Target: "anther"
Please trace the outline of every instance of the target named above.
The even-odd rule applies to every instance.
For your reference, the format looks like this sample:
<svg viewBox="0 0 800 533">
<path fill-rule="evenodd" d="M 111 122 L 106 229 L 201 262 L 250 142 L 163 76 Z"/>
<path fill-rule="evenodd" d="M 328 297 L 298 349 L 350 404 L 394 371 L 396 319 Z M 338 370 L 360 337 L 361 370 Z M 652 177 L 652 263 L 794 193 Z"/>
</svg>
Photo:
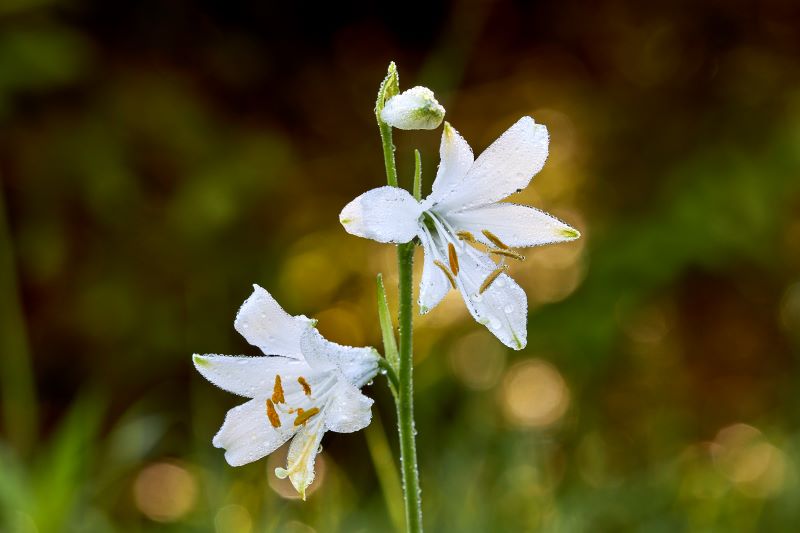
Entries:
<svg viewBox="0 0 800 533">
<path fill-rule="evenodd" d="M 524 256 L 512 250 L 508 249 L 489 249 L 488 251 L 489 253 L 508 257 L 522 261 L 526 260 Z"/>
<path fill-rule="evenodd" d="M 305 379 L 305 378 L 301 376 L 302 377 L 298 377 L 297 381 L 301 386 L 306 396 L 310 396 L 312 391 L 311 392 L 311 388 L 309 384 Z"/>
<path fill-rule="evenodd" d="M 476 245 L 477 241 L 472 233 L 468 231 L 458 231 L 457 233 L 456 231 L 456 236 L 462 240 Z"/>
<path fill-rule="evenodd" d="M 448 254 L 449 262 L 451 270 L 454 275 L 458 275 L 459 271 L 459 267 L 458 258 L 456 252 L 455 247 L 453 243 L 448 243 Z"/>
<path fill-rule="evenodd" d="M 483 235 L 488 239 L 496 246 L 501 249 L 506 250 L 510 249 L 510 247 L 504 243 L 501 239 L 488 230 L 482 230 Z"/>
<path fill-rule="evenodd" d="M 492 271 L 482 283 L 479 289 L 479 295 L 486 291 L 497 278 L 504 272 L 508 269 L 508 265 L 501 265 L 501 266 Z"/>
<path fill-rule="evenodd" d="M 266 408 L 267 416 L 271 424 L 275 428 L 279 428 L 281 425 L 280 419 L 278 414 L 271 399 L 266 399 Z"/>
<path fill-rule="evenodd" d="M 276 374 L 275 379 L 272 397 L 271 398 L 273 403 L 276 404 L 285 403 L 284 392 L 282 386 L 280 375 Z"/>
<path fill-rule="evenodd" d="M 442 270 L 442 271 L 447 277 L 453 289 L 457 289 L 455 279 L 453 275 L 447 267 L 440 261 L 434 259 L 434 264 Z"/>
<path fill-rule="evenodd" d="M 294 422 L 294 426 L 304 425 L 308 419 L 319 413 L 319 408 L 313 407 L 307 410 L 298 409 L 296 418 Z"/>
</svg>

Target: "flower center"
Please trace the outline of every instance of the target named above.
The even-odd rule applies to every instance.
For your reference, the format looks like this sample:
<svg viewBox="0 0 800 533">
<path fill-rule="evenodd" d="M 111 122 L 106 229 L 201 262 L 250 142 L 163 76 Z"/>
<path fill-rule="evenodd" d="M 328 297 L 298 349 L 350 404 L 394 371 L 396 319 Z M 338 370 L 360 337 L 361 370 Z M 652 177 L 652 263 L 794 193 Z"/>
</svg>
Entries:
<svg viewBox="0 0 800 533">
<path fill-rule="evenodd" d="M 424 211 L 420 219 L 423 243 L 433 256 L 432 261 L 446 276 L 454 289 L 461 287 L 466 296 L 476 300 L 509 268 L 504 259 L 509 258 L 523 261 L 525 257 L 506 244 L 496 235 L 487 229 L 481 230 L 482 235 L 494 246 L 487 245 L 479 240 L 469 231 L 456 231 L 443 216 L 432 211 Z M 483 279 L 475 280 L 469 279 L 469 273 L 460 268 L 459 255 L 472 256 L 479 254 L 486 254 L 500 257 L 500 263 Z M 464 284 L 478 289 L 474 294 L 469 294 L 464 288 Z M 463 281 L 459 286 L 459 280 Z"/>
<path fill-rule="evenodd" d="M 266 414 L 269 423 L 276 429 L 282 427 L 283 423 L 282 416 L 295 416 L 291 425 L 296 426 L 305 425 L 308 420 L 321 412 L 320 406 L 324 406 L 336 380 L 335 376 L 331 376 L 320 384 L 314 392 L 308 380 L 303 375 L 297 378 L 297 388 L 294 394 L 289 395 L 292 405 L 287 402 L 281 375 L 276 374 L 272 395 L 265 400 Z"/>
</svg>

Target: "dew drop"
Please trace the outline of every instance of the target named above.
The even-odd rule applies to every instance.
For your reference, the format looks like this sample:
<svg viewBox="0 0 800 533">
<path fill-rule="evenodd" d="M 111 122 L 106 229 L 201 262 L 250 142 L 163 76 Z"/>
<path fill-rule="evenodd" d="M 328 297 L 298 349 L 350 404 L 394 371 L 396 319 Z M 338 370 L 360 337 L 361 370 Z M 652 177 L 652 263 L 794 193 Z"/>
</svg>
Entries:
<svg viewBox="0 0 800 533">
<path fill-rule="evenodd" d="M 502 278 L 498 278 L 494 283 L 495 286 L 499 288 L 501 288 L 505 286 L 505 282 Z"/>
<path fill-rule="evenodd" d="M 498 319 L 494 317 L 490 319 L 490 325 L 491 329 L 496 330 L 500 328 L 501 324 L 501 323 Z"/>
<path fill-rule="evenodd" d="M 481 302 L 483 298 L 481 294 L 480 293 L 473 295 L 473 301 L 477 303 Z"/>
<path fill-rule="evenodd" d="M 504 308 L 504 312 L 507 314 L 511 314 L 514 310 L 513 306 L 509 305 L 506 305 Z"/>
<path fill-rule="evenodd" d="M 382 369 L 381 368 L 379 372 L 381 375 L 385 375 L 387 374 L 387 370 L 383 368 Z"/>
<path fill-rule="evenodd" d="M 249 327 L 249 323 L 247 322 L 242 322 L 242 325 L 243 329 L 248 329 Z"/>
<path fill-rule="evenodd" d="M 261 313 L 261 315 L 260 315 L 262 319 L 266 319 L 267 318 L 267 314 L 265 313 Z"/>
<path fill-rule="evenodd" d="M 323 446 L 320 444 L 317 449 L 317 454 L 321 453 L 323 450 Z"/>
<path fill-rule="evenodd" d="M 367 384 L 367 386 L 369 386 L 373 385 L 374 380 L 371 379 Z"/>
</svg>

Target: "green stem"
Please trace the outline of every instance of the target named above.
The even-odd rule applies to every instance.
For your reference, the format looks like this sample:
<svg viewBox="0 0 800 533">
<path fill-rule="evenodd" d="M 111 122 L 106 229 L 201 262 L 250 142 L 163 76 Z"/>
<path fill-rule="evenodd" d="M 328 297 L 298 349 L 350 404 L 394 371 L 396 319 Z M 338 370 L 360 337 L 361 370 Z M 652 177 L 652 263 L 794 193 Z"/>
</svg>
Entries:
<svg viewBox="0 0 800 533">
<path fill-rule="evenodd" d="M 412 303 L 413 297 L 413 262 L 415 243 L 398 244 L 399 304 L 398 322 L 399 326 L 399 392 L 397 405 L 401 458 L 401 467 L 405 502 L 407 531 L 417 533 L 422 531 L 422 514 L 415 439 L 416 432 L 414 422 L 413 397 Z"/>
<path fill-rule="evenodd" d="M 378 122 L 382 141 L 384 161 L 385 165 L 388 185 L 393 186 L 398 186 L 397 172 L 394 154 L 394 147 L 392 139 L 392 128 L 390 126 L 379 119 Z"/>
</svg>

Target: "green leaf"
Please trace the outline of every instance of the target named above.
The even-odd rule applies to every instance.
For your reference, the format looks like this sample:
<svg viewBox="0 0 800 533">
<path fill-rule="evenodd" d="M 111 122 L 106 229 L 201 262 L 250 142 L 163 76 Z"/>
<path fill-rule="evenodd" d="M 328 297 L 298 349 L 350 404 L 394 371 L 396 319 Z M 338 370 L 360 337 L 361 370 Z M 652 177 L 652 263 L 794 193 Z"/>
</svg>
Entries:
<svg viewBox="0 0 800 533">
<path fill-rule="evenodd" d="M 384 347 L 385 356 L 392 369 L 396 372 L 399 366 L 399 355 L 395 336 L 384 285 L 382 275 L 378 273 L 377 280 L 377 287 L 378 309 L 379 318 Z"/>
<path fill-rule="evenodd" d="M 415 148 L 415 168 L 413 182 L 413 195 L 416 200 L 419 201 L 421 200 L 421 156 L 419 150 Z"/>
</svg>

